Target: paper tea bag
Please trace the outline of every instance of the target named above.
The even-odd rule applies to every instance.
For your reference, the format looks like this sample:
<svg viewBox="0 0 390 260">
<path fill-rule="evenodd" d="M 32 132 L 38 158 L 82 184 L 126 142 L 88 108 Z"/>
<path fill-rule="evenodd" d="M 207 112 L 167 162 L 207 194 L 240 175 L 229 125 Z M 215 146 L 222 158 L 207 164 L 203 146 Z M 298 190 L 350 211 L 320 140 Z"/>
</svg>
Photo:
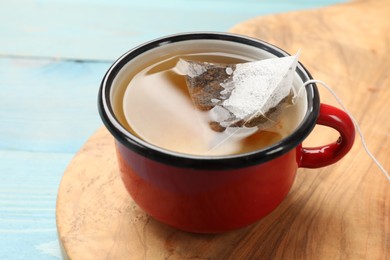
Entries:
<svg viewBox="0 0 390 260">
<path fill-rule="evenodd" d="M 190 95 L 194 104 L 199 110 L 210 111 L 210 126 L 214 131 L 222 132 L 229 128 L 254 128 L 262 130 L 271 127 L 277 123 L 281 113 L 285 107 L 292 104 L 295 96 L 295 90 L 293 87 L 293 77 L 296 69 L 299 53 L 297 55 L 279 58 L 274 58 L 232 65 L 218 64 L 180 60 L 175 69 L 177 73 L 184 75 Z"/>
</svg>

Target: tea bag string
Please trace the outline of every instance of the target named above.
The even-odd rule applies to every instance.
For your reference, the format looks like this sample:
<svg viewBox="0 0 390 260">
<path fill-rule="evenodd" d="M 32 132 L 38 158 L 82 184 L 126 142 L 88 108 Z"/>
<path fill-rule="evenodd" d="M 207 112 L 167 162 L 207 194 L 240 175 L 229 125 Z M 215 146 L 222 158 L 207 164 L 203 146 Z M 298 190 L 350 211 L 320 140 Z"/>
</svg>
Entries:
<svg viewBox="0 0 390 260">
<path fill-rule="evenodd" d="M 388 173 L 377 159 L 370 151 L 367 145 L 364 137 L 360 127 L 356 120 L 355 119 L 345 106 L 341 100 L 337 95 L 333 89 L 329 87 L 326 83 L 320 80 L 316 80 L 312 79 L 314 80 L 309 80 L 303 83 L 303 84 L 299 90 L 297 96 L 299 96 L 300 92 L 308 85 L 313 83 L 317 83 L 319 84 L 328 90 L 334 97 L 341 107 L 350 117 L 360 137 L 363 146 L 366 152 L 367 153 L 382 172 L 389 182 L 390 180 L 390 176 Z"/>
</svg>

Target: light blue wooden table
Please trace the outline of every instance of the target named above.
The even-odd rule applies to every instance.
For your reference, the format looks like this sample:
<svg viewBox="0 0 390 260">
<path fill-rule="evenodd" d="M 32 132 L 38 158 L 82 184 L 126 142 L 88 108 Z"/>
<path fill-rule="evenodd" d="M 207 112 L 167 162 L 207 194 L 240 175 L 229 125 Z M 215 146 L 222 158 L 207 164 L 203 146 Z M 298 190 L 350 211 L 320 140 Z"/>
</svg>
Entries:
<svg viewBox="0 0 390 260">
<path fill-rule="evenodd" d="M 165 1 L 149 0 L 140 1 L 128 0 L 97 0 L 93 1 L 83 0 L 17 0 L 11 1 L 1 0 L 0 5 L 0 259 L 50 259 L 61 258 L 57 237 L 55 219 L 55 207 L 57 191 L 62 175 L 70 160 L 90 135 L 102 125 L 96 109 L 97 94 L 100 81 L 111 62 L 124 52 L 140 43 L 165 35 L 178 32 L 202 30 L 213 31 L 226 31 L 235 24 L 256 16 L 307 8 L 314 8 L 345 1 L 337 0 L 310 1 L 306 0 L 289 1 L 285 0 L 169 0 Z"/>
</svg>

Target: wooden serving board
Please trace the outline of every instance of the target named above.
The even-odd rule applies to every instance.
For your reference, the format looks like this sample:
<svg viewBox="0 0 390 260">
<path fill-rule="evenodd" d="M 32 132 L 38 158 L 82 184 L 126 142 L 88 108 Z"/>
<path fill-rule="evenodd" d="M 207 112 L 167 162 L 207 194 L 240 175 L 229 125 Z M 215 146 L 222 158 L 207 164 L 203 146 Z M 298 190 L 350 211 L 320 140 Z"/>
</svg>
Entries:
<svg viewBox="0 0 390 260">
<path fill-rule="evenodd" d="M 288 196 L 276 210 L 258 222 L 246 228 L 219 235 L 201 235 L 182 232 L 155 221 L 138 208 L 126 192 L 119 177 L 114 150 L 113 139 L 103 127 L 93 135 L 71 162 L 63 177 L 58 193 L 57 208 L 57 222 L 59 239 L 63 248 L 64 256 L 73 259 L 385 259 L 390 257 L 390 196 L 389 183 L 365 153 L 358 137 L 352 151 L 337 164 L 321 169 L 300 169 L 292 189 Z M 339 95 L 361 126 L 371 150 L 384 165 L 385 169 L 390 169 L 390 79 L 389 75 L 390 65 L 390 1 L 382 0 L 354 2 L 316 10 L 303 11 L 256 18 L 236 26 L 231 31 L 266 40 L 292 53 L 301 48 L 302 54 L 300 59 L 316 78 L 327 82 Z M 305 145 L 323 144 L 336 138 L 335 133 L 319 126 L 306 141 Z M 334 99 L 321 88 L 322 102 L 335 104 Z"/>
</svg>

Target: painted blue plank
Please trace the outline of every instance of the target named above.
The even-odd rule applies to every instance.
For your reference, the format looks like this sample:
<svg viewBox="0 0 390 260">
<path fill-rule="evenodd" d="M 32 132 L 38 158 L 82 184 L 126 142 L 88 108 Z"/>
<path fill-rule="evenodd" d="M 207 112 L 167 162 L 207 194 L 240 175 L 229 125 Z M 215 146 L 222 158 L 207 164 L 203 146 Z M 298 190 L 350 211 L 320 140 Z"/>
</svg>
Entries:
<svg viewBox="0 0 390 260">
<path fill-rule="evenodd" d="M 50 60 L 8 59 L 2 58 L 0 62 L 0 242 L 0 259 L 50 259 L 60 254 L 56 233 L 55 216 L 55 208 L 57 189 L 64 170 L 75 153 L 85 141 L 101 124 L 96 105 L 97 91 L 102 77 L 109 65 L 108 63 L 91 63 Z"/>
<path fill-rule="evenodd" d="M 73 155 L 72 153 L 46 153 L 15 151 L 0 151 L 0 172 L 1 176 L 0 185 L 0 259 L 50 259 L 55 258 L 60 255 L 57 239 L 55 217 L 55 208 L 57 189 L 64 169 L 67 165 Z"/>
<path fill-rule="evenodd" d="M 109 63 L 87 63 L 52 60 L 4 59 L 0 59 L 0 149 L 9 150 L 16 150 L 21 149 L 31 151 L 76 152 L 85 140 L 90 135 L 100 126 L 101 122 L 97 112 L 97 94 L 101 79 L 108 68 Z"/>
<path fill-rule="evenodd" d="M 6 249 L 0 251 L 0 259 L 7 260 L 11 259 L 14 260 L 24 260 L 28 259 L 35 260 L 57 259 L 61 259 L 61 252 L 58 244 L 56 232 L 54 227 L 54 229 L 40 229 L 28 230 L 22 233 L 15 233 L 3 234 L 0 238 L 0 245 Z"/>
<path fill-rule="evenodd" d="M 241 21 L 261 15 L 315 7 L 344 2 L 340 0 L 305 1 L 267 0 L 260 1 L 250 0 L 237 1 L 229 0 L 208 1 L 204 0 L 173 0 L 159 1 L 155 0 L 135 1 L 105 1 L 101 0 L 97 1 L 64 1 L 43 1 L 14 0 L 0 3 L 0 36 L 0 55 L 38 56 L 81 59 L 111 60 L 140 43 L 168 34 L 187 31 L 226 31 L 231 27 Z"/>
</svg>

